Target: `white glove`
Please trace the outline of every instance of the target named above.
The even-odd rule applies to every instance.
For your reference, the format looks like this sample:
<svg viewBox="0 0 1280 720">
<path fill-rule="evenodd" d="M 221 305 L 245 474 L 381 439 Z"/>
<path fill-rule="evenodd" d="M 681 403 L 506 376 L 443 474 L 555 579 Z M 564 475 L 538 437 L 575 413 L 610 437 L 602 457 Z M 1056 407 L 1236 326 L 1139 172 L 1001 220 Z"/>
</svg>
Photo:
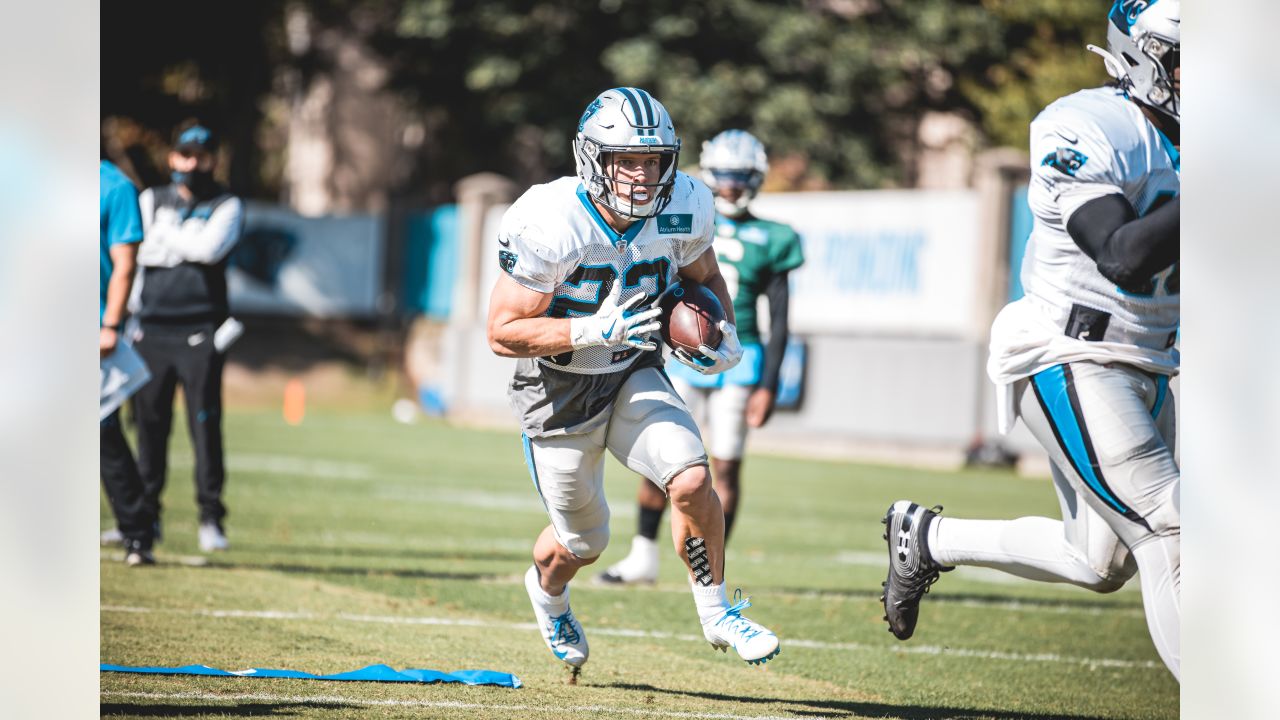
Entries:
<svg viewBox="0 0 1280 720">
<path fill-rule="evenodd" d="M 738 364 L 743 356 L 743 349 L 738 339 L 735 326 L 724 319 L 718 324 L 723 336 L 718 348 L 712 348 L 704 344 L 699 347 L 699 356 L 691 356 L 683 349 L 676 349 L 671 353 L 677 360 L 704 375 L 711 375 L 725 372 Z"/>
<path fill-rule="evenodd" d="M 618 306 L 622 283 L 616 279 L 610 292 L 593 316 L 570 318 L 570 339 L 574 350 L 591 346 L 605 346 L 626 345 L 643 350 L 656 350 L 657 343 L 648 339 L 647 335 L 659 329 L 662 324 L 657 318 L 661 311 L 657 306 L 633 314 L 628 311 L 646 297 L 644 293 L 640 293 Z"/>
</svg>

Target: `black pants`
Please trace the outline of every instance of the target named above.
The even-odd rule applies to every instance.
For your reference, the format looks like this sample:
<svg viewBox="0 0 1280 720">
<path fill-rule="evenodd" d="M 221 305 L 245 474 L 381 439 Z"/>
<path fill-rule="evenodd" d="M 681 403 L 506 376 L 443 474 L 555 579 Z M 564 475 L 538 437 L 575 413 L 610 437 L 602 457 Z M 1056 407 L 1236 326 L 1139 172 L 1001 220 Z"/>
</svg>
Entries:
<svg viewBox="0 0 1280 720">
<path fill-rule="evenodd" d="M 168 440 L 171 431 L 174 396 L 178 384 L 182 384 L 192 447 L 195 454 L 195 474 L 196 496 L 201 522 L 220 522 L 227 512 L 221 500 L 225 478 L 222 432 L 222 375 L 224 359 L 213 347 L 213 336 L 216 326 L 211 324 L 172 326 L 143 323 L 143 337 L 135 343 L 135 348 L 146 362 L 153 379 L 134 396 L 134 415 L 138 424 L 139 468 L 148 505 L 159 518 L 161 507 L 160 498 L 166 481 Z"/>
<path fill-rule="evenodd" d="M 155 518 L 154 511 L 146 500 L 144 488 L 137 465 L 122 430 L 118 411 L 109 416 L 100 423 L 100 471 L 101 479 L 121 533 L 127 541 L 139 541 L 147 548 L 151 547 Z"/>
</svg>

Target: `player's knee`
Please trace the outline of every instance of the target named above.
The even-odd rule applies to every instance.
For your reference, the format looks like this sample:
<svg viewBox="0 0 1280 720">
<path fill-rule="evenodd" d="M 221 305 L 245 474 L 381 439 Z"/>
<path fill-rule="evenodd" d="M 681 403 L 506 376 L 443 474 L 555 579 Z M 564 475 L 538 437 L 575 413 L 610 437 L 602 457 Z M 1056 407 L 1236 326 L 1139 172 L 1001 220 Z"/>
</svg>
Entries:
<svg viewBox="0 0 1280 720">
<path fill-rule="evenodd" d="M 722 486 L 731 491 L 736 491 L 739 484 L 741 462 L 737 460 L 722 460 L 716 459 L 712 461 L 714 472 L 713 471 L 715 483 L 719 486 Z"/>
<path fill-rule="evenodd" d="M 712 483 L 710 474 L 705 465 L 695 465 L 681 471 L 672 478 L 667 485 L 668 495 L 673 505 L 680 508 L 691 507 L 707 500 L 712 490 Z"/>
<path fill-rule="evenodd" d="M 608 546 L 610 535 L 608 525 L 582 532 L 568 541 L 565 546 L 568 552 L 572 554 L 575 564 L 583 566 L 594 563 Z"/>
<path fill-rule="evenodd" d="M 1090 567 L 1093 577 L 1084 586 L 1092 591 L 1103 594 L 1115 592 L 1120 589 L 1137 573 L 1138 567 L 1132 554 L 1125 550 L 1116 554 L 1102 562 L 1092 563 Z"/>
</svg>

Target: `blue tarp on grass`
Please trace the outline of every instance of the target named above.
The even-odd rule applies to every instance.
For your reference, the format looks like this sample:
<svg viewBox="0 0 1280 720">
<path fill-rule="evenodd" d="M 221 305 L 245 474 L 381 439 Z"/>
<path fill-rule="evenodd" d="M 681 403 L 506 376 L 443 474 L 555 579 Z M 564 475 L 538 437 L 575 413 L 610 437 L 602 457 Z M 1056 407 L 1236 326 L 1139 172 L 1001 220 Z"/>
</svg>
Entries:
<svg viewBox="0 0 1280 720">
<path fill-rule="evenodd" d="M 201 675 L 206 676 L 305 679 L 345 681 L 440 683 L 461 683 L 469 685 L 490 685 L 515 688 L 520 688 L 522 684 L 518 677 L 511 674 L 487 670 L 461 670 L 451 673 L 427 669 L 407 669 L 399 671 L 386 665 L 378 664 L 347 672 L 328 675 L 317 675 L 300 671 L 257 668 L 242 671 L 232 672 L 201 665 L 191 665 L 179 667 L 134 667 L 102 663 L 99 671 L 110 672 L 179 675 Z"/>
</svg>

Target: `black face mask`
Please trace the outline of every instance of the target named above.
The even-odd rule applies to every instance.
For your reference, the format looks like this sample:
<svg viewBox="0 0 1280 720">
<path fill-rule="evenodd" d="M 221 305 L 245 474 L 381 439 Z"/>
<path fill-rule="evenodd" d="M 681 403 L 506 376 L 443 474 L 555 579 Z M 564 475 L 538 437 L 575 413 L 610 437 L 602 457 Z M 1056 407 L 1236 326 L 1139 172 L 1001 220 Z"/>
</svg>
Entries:
<svg viewBox="0 0 1280 720">
<path fill-rule="evenodd" d="M 174 183 L 184 185 L 195 195 L 205 195 L 214 189 L 216 185 L 211 171 L 195 171 L 187 172 L 173 171 L 170 176 Z"/>
</svg>

